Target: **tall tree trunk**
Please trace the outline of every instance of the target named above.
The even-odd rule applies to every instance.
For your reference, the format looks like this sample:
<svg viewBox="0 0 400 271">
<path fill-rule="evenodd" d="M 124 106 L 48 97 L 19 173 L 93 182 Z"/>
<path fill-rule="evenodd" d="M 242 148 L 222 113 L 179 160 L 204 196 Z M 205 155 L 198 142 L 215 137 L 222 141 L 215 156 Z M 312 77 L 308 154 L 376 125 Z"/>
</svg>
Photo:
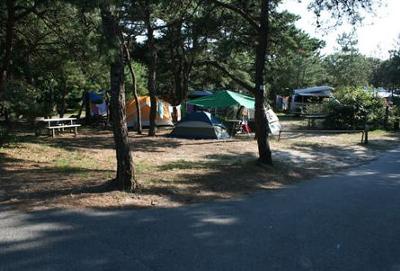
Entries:
<svg viewBox="0 0 400 271">
<path fill-rule="evenodd" d="M 249 22 L 252 27 L 257 31 L 257 40 L 255 66 L 255 88 L 234 76 L 221 65 L 217 62 L 211 61 L 206 61 L 204 62 L 212 65 L 217 68 L 236 82 L 253 93 L 255 97 L 255 119 L 256 133 L 259 155 L 259 162 L 265 164 L 272 164 L 271 151 L 268 140 L 268 127 L 264 103 L 266 95 L 265 94 L 264 77 L 266 56 L 268 44 L 268 38 L 270 9 L 270 4 L 271 0 L 259 0 L 261 3 L 261 7 L 259 21 L 257 22 L 250 16 L 246 14 L 241 10 L 236 8 L 235 6 L 225 2 L 226 1 L 213 0 L 212 2 L 221 7 L 226 8 L 240 15 Z"/>
<path fill-rule="evenodd" d="M 135 178 L 133 160 L 128 140 L 128 130 L 126 120 L 125 88 L 124 87 L 124 66 L 121 58 L 120 61 L 117 61 L 111 64 L 111 98 L 113 121 L 113 129 L 117 161 L 117 169 L 116 184 L 118 189 L 125 191 L 134 191 L 137 185 Z"/>
<path fill-rule="evenodd" d="M 63 118 L 65 113 L 66 107 L 66 103 L 67 87 L 66 82 L 64 82 L 63 87 L 62 92 L 61 96 L 62 95 L 61 99 L 59 112 L 60 118 Z"/>
<path fill-rule="evenodd" d="M 7 14 L 6 28 L 5 41 L 5 50 L 0 72 L 0 100 L 4 93 L 6 83 L 8 78 L 10 65 L 11 65 L 13 45 L 14 39 L 14 31 L 16 20 L 16 15 L 15 10 L 16 0 L 6 0 Z"/>
<path fill-rule="evenodd" d="M 256 70 L 255 81 L 255 118 L 257 142 L 258 143 L 259 161 L 264 164 L 272 164 L 272 160 L 270 146 L 268 140 L 268 132 L 266 115 L 264 103 L 265 97 L 264 74 L 265 68 L 265 64 L 268 41 L 269 13 L 269 0 L 262 0 L 261 3 L 260 24 L 258 32 L 258 41 L 256 49 L 256 62 L 255 66 Z"/>
<path fill-rule="evenodd" d="M 108 5 L 103 5 L 101 8 L 101 14 L 104 34 L 109 43 L 110 49 L 119 54 L 110 56 L 112 58 L 110 66 L 111 96 L 111 111 L 113 122 L 113 130 L 117 161 L 117 175 L 115 180 L 115 184 L 118 189 L 126 191 L 134 191 L 137 187 L 137 182 L 135 178 L 133 159 L 128 140 L 128 132 L 126 120 L 126 109 L 125 98 L 124 75 L 123 50 L 123 45 L 121 40 L 119 40 L 119 28 L 118 23 L 112 14 Z"/>
<path fill-rule="evenodd" d="M 52 84 L 49 88 L 48 99 L 48 111 L 45 113 L 49 114 L 46 116 L 49 118 L 51 118 L 55 110 L 54 95 L 54 87 Z"/>
<path fill-rule="evenodd" d="M 151 23 L 150 12 L 147 8 L 146 13 L 146 18 L 145 22 L 147 30 L 148 46 L 149 51 L 150 55 L 150 61 L 148 71 L 148 87 L 150 98 L 151 105 L 149 119 L 150 125 L 148 135 L 151 136 L 156 136 L 156 124 L 155 120 L 156 120 L 157 109 L 156 88 L 156 73 L 157 57 L 157 53 L 155 45 L 154 32 Z"/>
<path fill-rule="evenodd" d="M 138 97 L 137 88 L 137 84 L 136 75 L 131 63 L 131 58 L 129 50 L 126 44 L 124 44 L 125 55 L 127 56 L 127 60 L 129 69 L 131 75 L 133 88 L 133 93 L 136 105 L 137 121 L 137 132 L 138 134 L 142 134 L 142 130 L 141 111 Z"/>
<path fill-rule="evenodd" d="M 79 119 L 81 118 L 82 110 L 83 112 L 83 107 L 85 107 L 86 101 L 86 95 L 87 91 L 83 91 L 85 92 L 82 95 L 82 99 L 81 97 L 82 103 L 79 110 L 77 117 Z"/>
<path fill-rule="evenodd" d="M 8 109 L 4 109 L 4 113 L 3 113 L 4 115 L 5 123 L 8 128 L 10 128 L 11 124 L 9 116 L 9 112 Z"/>
<path fill-rule="evenodd" d="M 65 97 L 63 94 L 62 99 L 60 106 L 59 114 L 60 118 L 63 118 L 65 114 L 65 109 L 66 105 L 65 101 Z"/>
<path fill-rule="evenodd" d="M 91 113 L 90 100 L 89 93 L 88 90 L 85 94 L 84 100 L 85 110 L 85 123 L 88 124 L 90 123 L 92 118 Z"/>
<path fill-rule="evenodd" d="M 181 50 L 181 45 L 182 41 L 181 34 L 182 23 L 178 23 L 171 26 L 170 27 L 171 41 L 170 45 L 171 65 L 171 69 L 173 72 L 173 83 L 174 87 L 171 90 L 171 95 L 170 99 L 173 103 L 174 106 L 179 104 L 183 100 L 182 96 L 184 91 L 183 89 L 184 85 L 183 79 L 184 71 L 184 59 L 183 55 L 185 49 Z"/>
<path fill-rule="evenodd" d="M 136 105 L 137 121 L 137 132 L 138 134 L 142 134 L 142 123 L 141 110 L 139 101 L 138 97 L 136 80 L 136 76 L 131 64 L 130 62 L 129 64 L 129 69 L 131 74 L 133 87 L 133 93 Z"/>
<path fill-rule="evenodd" d="M 187 97 L 189 86 L 189 77 L 191 69 L 193 62 L 193 57 L 189 59 L 188 54 L 185 50 L 184 40 L 182 36 L 182 22 L 177 22 L 179 23 L 172 24 L 169 28 L 170 41 L 169 46 L 170 57 L 171 59 L 170 68 L 173 73 L 173 81 L 172 79 L 173 86 L 170 90 L 169 95 L 169 101 L 173 107 L 172 118 L 173 122 L 176 123 L 178 122 L 178 113 L 177 106 L 181 104 L 183 100 Z M 196 39 L 194 36 L 193 41 L 193 51 L 195 47 L 196 49 L 197 43 Z"/>
<path fill-rule="evenodd" d="M 388 128 L 389 112 L 389 107 L 387 104 L 385 108 L 384 123 L 384 128 L 386 129 Z"/>
</svg>

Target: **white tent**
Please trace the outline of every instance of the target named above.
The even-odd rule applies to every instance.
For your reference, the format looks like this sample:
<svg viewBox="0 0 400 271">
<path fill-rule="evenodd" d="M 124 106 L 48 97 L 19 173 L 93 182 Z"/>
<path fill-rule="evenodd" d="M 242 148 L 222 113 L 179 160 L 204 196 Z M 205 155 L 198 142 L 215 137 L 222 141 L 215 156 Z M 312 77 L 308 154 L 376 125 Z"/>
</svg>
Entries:
<svg viewBox="0 0 400 271">
<path fill-rule="evenodd" d="M 293 94 L 291 100 L 290 111 L 296 113 L 302 113 L 306 105 L 314 103 L 319 103 L 323 100 L 333 98 L 332 92 L 334 89 L 329 86 L 318 86 L 314 87 L 293 90 Z"/>
<path fill-rule="evenodd" d="M 378 88 L 373 90 L 375 96 L 376 94 L 376 97 L 383 98 L 391 98 L 392 96 L 394 97 L 398 97 L 400 96 L 393 91 L 393 93 L 391 90 L 387 90 L 383 88 Z"/>
<path fill-rule="evenodd" d="M 294 95 L 302 96 L 306 96 L 325 97 L 331 97 L 332 95 L 333 88 L 329 86 L 318 86 L 314 87 L 300 89 L 296 89 L 292 92 L 294 92 Z"/>
</svg>

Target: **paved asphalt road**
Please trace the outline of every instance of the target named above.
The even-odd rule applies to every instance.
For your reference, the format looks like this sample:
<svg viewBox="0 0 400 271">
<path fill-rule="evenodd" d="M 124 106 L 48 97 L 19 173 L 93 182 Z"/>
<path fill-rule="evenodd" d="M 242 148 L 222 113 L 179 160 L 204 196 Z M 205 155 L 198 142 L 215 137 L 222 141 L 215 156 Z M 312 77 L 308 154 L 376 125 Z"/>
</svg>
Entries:
<svg viewBox="0 0 400 271">
<path fill-rule="evenodd" d="M 239 200 L 208 203 L 181 208 L 133 211 L 47 211 L 23 213 L 4 208 L 0 210 L 0 270 L 147 270 L 304 270 L 359 270 L 400 271 L 400 150 L 389 152 L 371 163 L 335 176 L 323 177 L 284 189 L 257 193 Z"/>
</svg>

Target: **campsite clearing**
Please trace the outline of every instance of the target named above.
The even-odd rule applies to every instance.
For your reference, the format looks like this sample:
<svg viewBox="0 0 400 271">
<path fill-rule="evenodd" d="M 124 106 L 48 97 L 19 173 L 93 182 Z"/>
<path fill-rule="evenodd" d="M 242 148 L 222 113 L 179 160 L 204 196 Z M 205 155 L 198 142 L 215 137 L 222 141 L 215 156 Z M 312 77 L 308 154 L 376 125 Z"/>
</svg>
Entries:
<svg viewBox="0 0 400 271">
<path fill-rule="evenodd" d="M 77 137 L 66 134 L 56 138 L 26 136 L 17 138 L 16 142 L 0 149 L 0 205 L 13 205 L 20 208 L 35 209 L 62 207 L 74 208 L 157 207 L 178 206 L 199 201 L 230 198 L 261 189 L 279 189 L 296 182 L 307 179 L 318 174 L 326 174 L 373 159 L 383 150 L 396 146 L 399 135 L 381 131 L 370 132 L 370 144 L 366 146 L 359 144 L 359 135 L 324 135 L 298 134 L 285 138 L 278 143 L 275 139 L 271 142 L 275 164 L 273 168 L 260 166 L 255 162 L 257 155 L 257 145 L 251 136 L 243 135 L 234 139 L 224 140 L 192 140 L 172 138 L 162 135 L 152 138 L 130 134 L 138 178 L 141 184 L 140 192 L 133 194 L 115 191 L 109 192 L 105 183 L 114 177 L 116 164 L 111 131 L 83 130 Z"/>
</svg>

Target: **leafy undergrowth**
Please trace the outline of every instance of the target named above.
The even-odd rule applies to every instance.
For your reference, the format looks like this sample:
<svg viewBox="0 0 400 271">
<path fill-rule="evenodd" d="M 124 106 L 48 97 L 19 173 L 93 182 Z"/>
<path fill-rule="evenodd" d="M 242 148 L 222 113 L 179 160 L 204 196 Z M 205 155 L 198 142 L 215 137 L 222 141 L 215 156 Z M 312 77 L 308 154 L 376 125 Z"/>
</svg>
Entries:
<svg viewBox="0 0 400 271">
<path fill-rule="evenodd" d="M 244 136 L 227 141 L 174 139 L 163 136 L 152 138 L 130 134 L 132 147 L 134 151 L 136 171 L 140 186 L 136 193 L 127 193 L 109 190 L 108 181 L 114 177 L 116 165 L 112 134 L 106 131 L 86 131 L 75 137 L 66 135 L 53 139 L 45 137 L 21 137 L 15 142 L 0 149 L 0 203 L 28 209 L 63 207 L 73 208 L 160 207 L 178 206 L 190 203 L 210 200 L 231 198 L 262 189 L 283 189 L 289 185 L 316 175 L 335 172 L 339 169 L 349 167 L 373 159 L 384 150 L 397 146 L 398 135 L 380 131 L 370 132 L 370 145 L 359 145 L 360 135 L 316 135 L 304 134 L 292 135 L 279 141 L 271 140 L 274 157 L 274 166 L 262 166 L 257 163 L 257 146 L 252 137 Z"/>
</svg>

